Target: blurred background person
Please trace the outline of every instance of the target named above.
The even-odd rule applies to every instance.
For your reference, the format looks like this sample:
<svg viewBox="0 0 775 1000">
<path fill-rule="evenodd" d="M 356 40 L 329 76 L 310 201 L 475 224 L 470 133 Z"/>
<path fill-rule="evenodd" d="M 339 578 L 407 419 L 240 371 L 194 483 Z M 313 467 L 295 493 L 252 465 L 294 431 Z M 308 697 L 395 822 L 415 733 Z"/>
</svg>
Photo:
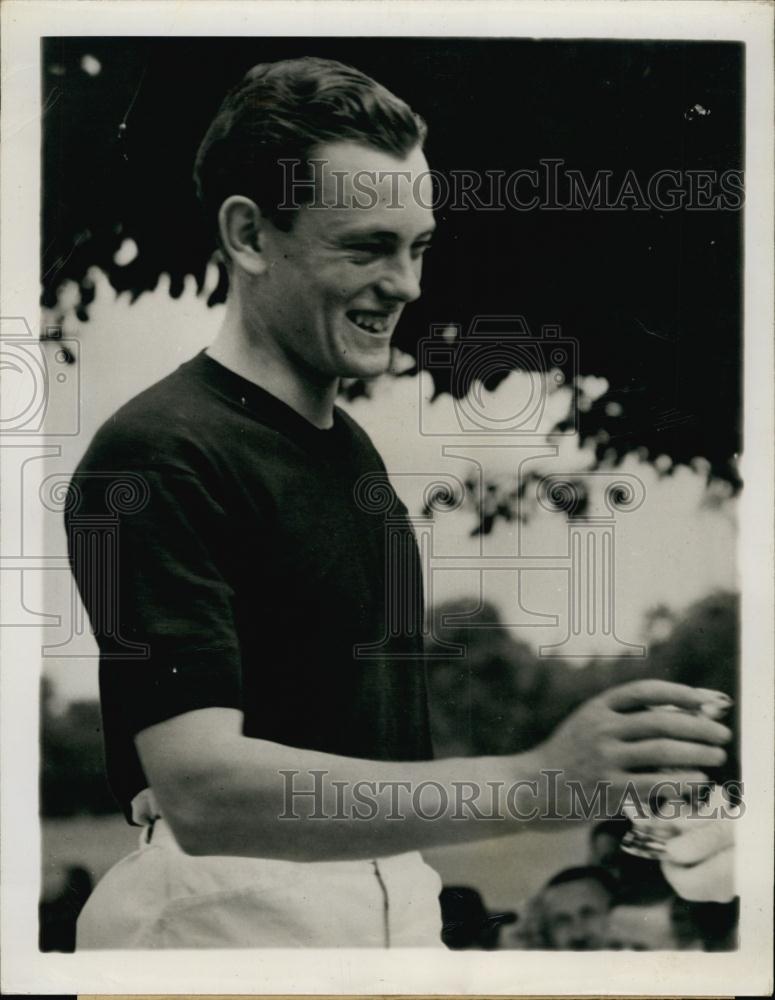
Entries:
<svg viewBox="0 0 775 1000">
<path fill-rule="evenodd" d="M 727 903 L 696 903 L 672 894 L 663 898 L 657 898 L 651 893 L 632 887 L 615 898 L 609 916 L 608 947 L 615 950 L 653 951 L 658 950 L 683 951 L 691 950 L 712 951 L 733 951 L 737 945 L 738 900 Z"/>
<path fill-rule="evenodd" d="M 517 917 L 514 912 L 489 913 L 479 892 L 471 887 L 450 886 L 443 888 L 440 897 L 443 924 L 442 933 L 442 940 L 447 947 L 454 950 L 476 949 L 493 950 L 499 948 L 501 927 L 516 923 Z"/>
<path fill-rule="evenodd" d="M 575 951 L 598 950 L 606 947 L 607 941 L 609 913 L 616 890 L 616 882 L 606 870 L 598 866 L 580 866 L 562 871 L 550 879 L 536 899 L 537 945 L 549 950 L 570 950 Z"/>
<path fill-rule="evenodd" d="M 673 901 L 672 919 L 676 934 L 682 942 L 694 941 L 697 947 L 710 952 L 735 950 L 738 946 L 739 900 L 737 897 L 726 903 L 712 902 L 697 902 L 676 897 Z"/>
<path fill-rule="evenodd" d="M 60 892 L 54 896 L 43 898 L 39 906 L 39 949 L 44 952 L 56 951 L 72 953 L 75 949 L 76 923 L 79 914 L 92 891 L 93 881 L 89 871 L 77 864 L 67 869 L 63 886 Z"/>
<path fill-rule="evenodd" d="M 617 873 L 620 867 L 622 858 L 621 843 L 623 837 L 630 827 L 630 823 L 624 816 L 597 822 L 592 828 L 589 841 L 589 854 L 588 859 L 590 864 L 603 867 L 613 873 Z"/>
<path fill-rule="evenodd" d="M 647 886 L 632 886 L 615 897 L 609 914 L 607 947 L 616 950 L 648 951 L 657 950 L 697 950 L 703 947 L 696 926 L 690 921 L 686 920 L 683 911 L 675 909 L 676 897 L 669 895 L 660 897 L 649 891 Z"/>
</svg>

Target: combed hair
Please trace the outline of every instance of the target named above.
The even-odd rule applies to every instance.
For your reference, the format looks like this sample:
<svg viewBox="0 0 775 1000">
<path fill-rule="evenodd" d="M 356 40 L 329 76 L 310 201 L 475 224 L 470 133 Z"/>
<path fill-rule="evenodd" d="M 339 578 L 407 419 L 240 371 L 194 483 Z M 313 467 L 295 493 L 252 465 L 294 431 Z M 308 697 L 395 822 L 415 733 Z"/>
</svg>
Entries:
<svg viewBox="0 0 775 1000">
<path fill-rule="evenodd" d="M 200 145 L 193 171 L 197 192 L 208 220 L 216 227 L 219 208 L 230 195 L 249 197 L 277 227 L 289 231 L 295 214 L 291 209 L 278 209 L 285 197 L 283 170 L 277 165 L 280 160 L 299 160 L 295 178 L 309 177 L 308 161 L 315 145 L 342 140 L 359 143 L 403 158 L 425 140 L 427 130 L 423 119 L 383 86 L 356 69 L 332 60 L 309 57 L 255 65 L 227 96 Z M 306 188 L 297 202 L 310 197 Z"/>
</svg>

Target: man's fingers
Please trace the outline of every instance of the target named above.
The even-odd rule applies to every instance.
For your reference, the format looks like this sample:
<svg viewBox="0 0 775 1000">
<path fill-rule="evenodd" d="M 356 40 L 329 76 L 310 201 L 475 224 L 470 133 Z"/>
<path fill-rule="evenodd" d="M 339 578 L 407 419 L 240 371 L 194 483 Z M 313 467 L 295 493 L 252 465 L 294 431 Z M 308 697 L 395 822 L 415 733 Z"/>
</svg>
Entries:
<svg viewBox="0 0 775 1000">
<path fill-rule="evenodd" d="M 665 860 L 684 866 L 695 865 L 734 845 L 734 826 L 731 820 L 701 821 L 694 827 L 691 820 L 687 820 L 685 830 L 678 836 L 667 842 L 665 850 Z"/>
<path fill-rule="evenodd" d="M 618 763 L 624 768 L 640 768 L 689 767 L 700 768 L 722 766 L 726 760 L 726 752 L 719 747 L 706 744 L 666 738 L 642 740 L 630 743 L 621 742 L 616 753 Z"/>
<path fill-rule="evenodd" d="M 699 711 L 704 704 L 711 703 L 731 704 L 731 699 L 724 693 L 710 689 L 696 688 L 673 682 L 651 679 L 632 682 L 612 688 L 599 697 L 608 707 L 618 711 L 627 711 L 650 705 L 671 705 L 691 711 Z"/>
<path fill-rule="evenodd" d="M 729 728 L 702 715 L 692 715 L 685 712 L 666 711 L 657 708 L 649 711 L 622 714 L 617 720 L 614 730 L 615 736 L 624 741 L 639 740 L 652 737 L 667 737 L 675 739 L 721 744 L 729 742 L 733 734 Z"/>
</svg>

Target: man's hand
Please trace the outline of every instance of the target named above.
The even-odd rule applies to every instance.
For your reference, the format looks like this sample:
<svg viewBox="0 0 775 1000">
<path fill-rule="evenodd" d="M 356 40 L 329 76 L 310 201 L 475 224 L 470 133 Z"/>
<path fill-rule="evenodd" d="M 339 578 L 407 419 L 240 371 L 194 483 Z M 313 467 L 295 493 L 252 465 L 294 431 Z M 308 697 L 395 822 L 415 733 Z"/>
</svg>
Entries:
<svg viewBox="0 0 775 1000">
<path fill-rule="evenodd" d="M 555 787 L 558 798 L 546 804 L 565 815 L 570 805 L 566 783 L 572 781 L 580 785 L 589 801 L 603 782 L 614 792 L 623 790 L 629 784 L 647 802 L 651 789 L 660 781 L 696 782 L 705 780 L 704 768 L 721 766 L 727 755 L 721 747 L 733 737 L 728 728 L 702 712 L 703 706 L 719 704 L 726 696 L 718 692 L 657 680 L 642 680 L 612 688 L 586 702 L 569 716 L 536 751 L 539 771 L 561 771 Z"/>
<path fill-rule="evenodd" d="M 660 860 L 663 874 L 678 895 L 688 900 L 704 902 L 729 902 L 736 896 L 734 864 L 735 821 L 742 815 L 740 807 L 732 805 L 726 798 L 723 788 L 717 785 L 712 790 L 708 800 L 697 803 L 685 802 L 670 819 L 657 814 L 643 818 L 626 811 L 641 842 L 645 839 L 652 858 Z"/>
<path fill-rule="evenodd" d="M 734 879 L 734 816 L 730 815 L 723 818 L 686 820 L 686 825 L 678 835 L 667 841 L 661 864 L 663 873 L 678 895 L 688 900 L 707 902 L 730 902 L 736 894 Z"/>
</svg>

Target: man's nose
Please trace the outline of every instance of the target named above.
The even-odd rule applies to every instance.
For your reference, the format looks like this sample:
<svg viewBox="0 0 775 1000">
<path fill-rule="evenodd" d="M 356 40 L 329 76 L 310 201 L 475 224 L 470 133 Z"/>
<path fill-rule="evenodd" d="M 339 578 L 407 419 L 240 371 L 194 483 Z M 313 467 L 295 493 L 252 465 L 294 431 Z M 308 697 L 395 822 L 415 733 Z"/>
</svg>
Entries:
<svg viewBox="0 0 775 1000">
<path fill-rule="evenodd" d="M 386 267 L 378 282 L 380 291 L 383 297 L 406 303 L 416 300 L 421 295 L 420 270 L 415 260 L 408 256 L 392 260 Z"/>
<path fill-rule="evenodd" d="M 574 947 L 583 946 L 586 944 L 589 936 L 588 929 L 584 920 L 576 918 L 573 922 L 571 930 L 571 936 Z"/>
</svg>

